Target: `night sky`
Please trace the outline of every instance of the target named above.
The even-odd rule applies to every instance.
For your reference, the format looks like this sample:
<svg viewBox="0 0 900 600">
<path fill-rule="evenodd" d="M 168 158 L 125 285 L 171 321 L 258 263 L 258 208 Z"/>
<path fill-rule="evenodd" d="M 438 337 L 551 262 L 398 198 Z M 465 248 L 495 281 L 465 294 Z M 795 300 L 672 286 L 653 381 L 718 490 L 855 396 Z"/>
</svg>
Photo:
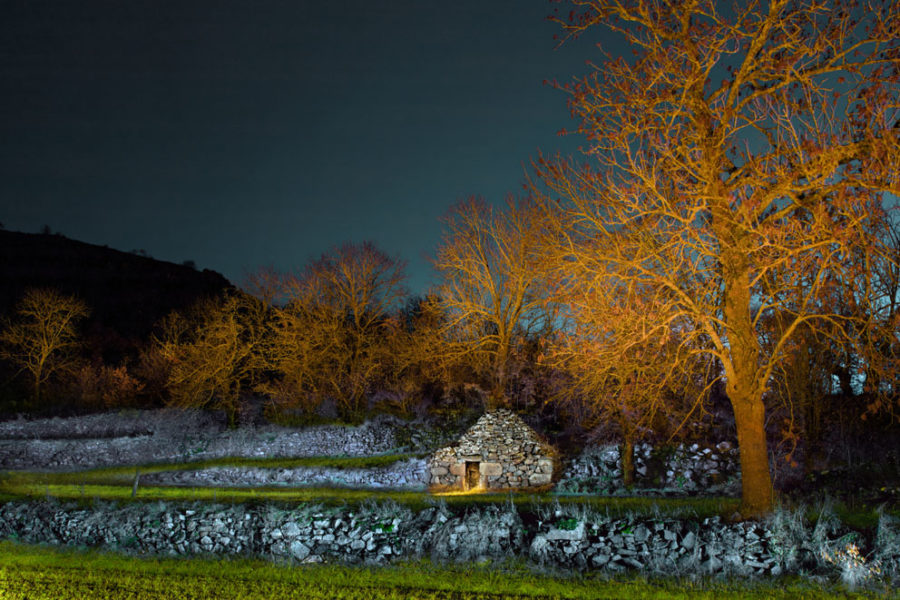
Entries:
<svg viewBox="0 0 900 600">
<path fill-rule="evenodd" d="M 567 80 L 586 71 L 592 41 L 585 39 L 555 50 L 558 27 L 545 19 L 554 7 L 545 0 L 389 0 L 245 0 L 0 0 L 0 221 L 6 229 L 38 233 L 45 225 L 71 238 L 123 250 L 142 249 L 155 258 L 217 270 L 238 285 L 246 272 L 264 265 L 293 270 L 336 244 L 368 240 L 408 261 L 412 292 L 422 293 L 433 277 L 426 259 L 440 239 L 440 217 L 454 203 L 474 194 L 500 205 L 507 194 L 520 192 L 527 164 L 539 151 L 572 153 L 580 140 L 555 134 L 570 124 L 565 94 L 541 83 L 546 79 Z"/>
</svg>

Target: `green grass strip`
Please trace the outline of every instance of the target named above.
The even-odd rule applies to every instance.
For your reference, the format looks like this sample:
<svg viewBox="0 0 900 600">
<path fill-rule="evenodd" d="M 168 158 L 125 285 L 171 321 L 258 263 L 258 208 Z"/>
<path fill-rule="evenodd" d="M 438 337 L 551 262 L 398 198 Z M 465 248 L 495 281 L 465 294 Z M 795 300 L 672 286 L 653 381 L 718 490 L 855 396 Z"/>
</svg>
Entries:
<svg viewBox="0 0 900 600">
<path fill-rule="evenodd" d="M 31 546 L 2 542 L 0 546 L 0 598 L 8 599 L 157 598 L 267 598 L 323 598 L 373 600 L 408 598 L 433 599 L 514 599 L 697 598 L 701 599 L 730 598 L 814 599 L 885 597 L 884 592 L 851 593 L 836 587 L 825 589 L 796 578 L 761 581 L 684 580 L 670 579 L 649 580 L 636 576 L 611 579 L 584 576 L 566 577 L 538 573 L 519 563 L 441 566 L 424 561 L 381 567 L 326 565 L 284 566 L 249 559 L 215 560 L 203 558 L 181 559 L 138 558 L 99 552 Z"/>
<path fill-rule="evenodd" d="M 355 503 L 370 500 L 393 500 L 401 503 L 415 504 L 422 500 L 423 494 L 414 492 L 341 488 L 288 487 L 280 488 L 259 487 L 237 488 L 140 486 L 136 495 L 132 497 L 132 487 L 123 485 L 82 484 L 45 484 L 11 479 L 0 482 L 0 491 L 6 498 L 13 499 L 27 498 L 89 501 L 93 500 L 138 501 L 171 501 L 254 502 L 262 501 L 289 502 Z"/>
<path fill-rule="evenodd" d="M 55 483 L 55 477 L 45 477 L 30 473 L 14 473 L 0 480 L 0 500 L 31 499 L 54 499 L 90 502 L 94 500 L 112 500 L 122 502 L 138 501 L 209 502 L 265 502 L 292 503 L 315 502 L 332 505 L 348 504 L 354 505 L 372 501 L 391 501 L 415 510 L 431 506 L 442 500 L 449 505 L 466 506 L 513 503 L 520 506 L 549 505 L 560 505 L 608 512 L 612 516 L 620 516 L 634 513 L 655 516 L 689 516 L 702 518 L 716 515 L 728 517 L 734 514 L 739 506 L 739 500 L 731 498 L 674 498 L 664 499 L 644 497 L 555 496 L 547 494 L 521 493 L 492 493 L 437 496 L 424 491 L 357 488 L 313 487 L 213 487 L 139 486 L 135 497 L 130 481 L 116 484 L 70 483 Z"/>
</svg>

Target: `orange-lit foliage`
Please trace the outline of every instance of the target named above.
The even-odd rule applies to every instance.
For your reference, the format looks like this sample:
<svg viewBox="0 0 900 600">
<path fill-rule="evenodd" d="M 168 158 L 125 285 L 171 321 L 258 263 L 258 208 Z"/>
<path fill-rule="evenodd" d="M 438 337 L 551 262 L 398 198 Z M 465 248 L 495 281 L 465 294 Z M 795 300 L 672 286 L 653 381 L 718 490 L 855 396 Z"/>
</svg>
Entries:
<svg viewBox="0 0 900 600">
<path fill-rule="evenodd" d="M 440 300 L 433 296 L 411 298 L 393 317 L 394 323 L 387 331 L 386 341 L 389 351 L 386 376 L 384 381 L 386 397 L 383 408 L 404 416 L 412 416 L 416 405 L 432 398 L 428 396 L 447 386 L 454 384 L 451 366 L 446 363 L 444 334 L 445 318 Z"/>
<path fill-rule="evenodd" d="M 368 397 L 375 383 L 385 376 L 385 368 L 390 358 L 390 349 L 386 341 L 393 323 L 389 315 L 404 295 L 404 263 L 387 255 L 368 242 L 361 244 L 346 244 L 310 263 L 299 275 L 257 277 L 268 297 L 285 299 L 286 303 L 277 313 L 272 325 L 272 338 L 266 352 L 270 367 L 279 374 L 279 380 L 260 387 L 283 409 L 298 407 L 311 412 L 325 399 L 334 401 L 341 416 L 347 420 L 359 419 L 366 410 Z"/>
<path fill-rule="evenodd" d="M 10 362 L 22 372 L 27 372 L 30 376 L 35 404 L 40 401 L 42 388 L 53 376 L 72 372 L 78 363 L 76 351 L 81 347 L 76 324 L 90 314 L 87 306 L 77 298 L 64 295 L 53 289 L 31 289 L 26 292 L 16 307 L 15 317 L 5 323 L 0 335 L 0 357 Z"/>
<path fill-rule="evenodd" d="M 742 512 L 747 515 L 769 512 L 774 504 L 765 427 L 765 392 L 799 330 L 829 328 L 832 339 L 843 342 L 869 324 L 857 315 L 842 315 L 818 301 L 831 274 L 856 252 L 878 257 L 887 251 L 873 231 L 884 216 L 882 193 L 898 193 L 898 47 L 900 40 L 900 5 L 889 1 L 858 10 L 838 1 L 753 1 L 720 11 L 718 1 L 576 0 L 569 19 L 558 19 L 569 35 L 597 35 L 596 26 L 616 32 L 629 44 L 635 55 L 619 58 L 601 53 L 591 74 L 565 87 L 579 132 L 587 137 L 582 163 L 541 157 L 534 166 L 548 189 L 547 208 L 560 207 L 558 250 L 563 259 L 581 263 L 596 281 L 625 282 L 652 289 L 660 335 L 679 322 L 689 323 L 688 342 L 719 362 L 736 421 L 743 481 Z M 776 310 L 788 319 L 764 348 L 761 343 L 764 321 Z"/>
<path fill-rule="evenodd" d="M 170 395 L 169 404 L 183 408 L 211 408 L 225 411 L 231 426 L 235 426 L 243 397 L 257 382 L 260 370 L 264 367 L 262 352 L 267 314 L 267 306 L 251 296 L 238 292 L 217 299 L 201 302 L 188 316 L 170 315 L 164 322 L 157 344 L 162 355 L 169 363 L 167 386 Z"/>
<path fill-rule="evenodd" d="M 559 367 L 571 377 L 571 384 L 565 384 L 558 396 L 584 427 L 589 428 L 610 422 L 615 423 L 622 438 L 622 472 L 624 485 L 631 488 L 634 478 L 634 449 L 636 442 L 653 433 L 677 433 L 661 431 L 661 424 L 685 420 L 687 415 L 696 410 L 706 391 L 708 369 L 682 340 L 682 334 L 674 323 L 667 330 L 659 327 L 660 317 L 650 289 L 631 289 L 606 282 L 600 287 L 591 286 L 575 264 L 569 264 L 569 276 L 558 292 L 559 301 L 565 303 L 572 325 L 560 332 L 549 346 L 545 359 Z"/>
<path fill-rule="evenodd" d="M 85 365 L 75 372 L 75 385 L 79 400 L 83 407 L 93 409 L 107 409 L 124 407 L 133 404 L 143 387 L 141 383 L 128 372 L 125 366 L 112 367 L 101 365 Z"/>
<path fill-rule="evenodd" d="M 436 291 L 447 316 L 445 358 L 449 363 L 466 363 L 479 372 L 490 388 L 489 402 L 495 406 L 508 406 L 509 400 L 506 396 L 511 359 L 525 339 L 548 336 L 554 325 L 554 316 L 548 309 L 543 287 L 541 256 L 535 251 L 541 225 L 536 208 L 531 202 L 508 200 L 506 210 L 498 210 L 478 199 L 470 199 L 455 206 L 445 219 L 445 234 L 433 263 L 444 279 Z"/>
<path fill-rule="evenodd" d="M 141 384 L 141 394 L 145 399 L 154 403 L 165 403 L 168 396 L 167 385 L 171 364 L 162 351 L 162 347 L 156 338 L 151 337 L 150 343 L 140 350 L 136 361 L 133 365 L 131 370 Z"/>
<path fill-rule="evenodd" d="M 819 296 L 809 301 L 818 303 L 820 311 L 841 315 L 832 322 L 822 322 L 815 325 L 801 324 L 783 348 L 784 359 L 773 374 L 772 397 L 782 412 L 780 420 L 784 434 L 782 453 L 792 462 L 797 445 L 802 445 L 804 465 L 807 469 L 820 465 L 827 455 L 822 444 L 828 422 L 852 416 L 866 418 L 873 412 L 890 412 L 898 399 L 896 383 L 898 377 L 896 332 L 900 265 L 896 261 L 898 247 L 897 224 L 887 219 L 871 232 L 886 244 L 889 254 L 869 253 L 862 246 L 846 257 L 839 268 L 833 268 L 826 274 Z M 782 337 L 782 331 L 792 323 L 795 310 L 789 298 L 785 297 L 786 311 L 773 311 L 763 322 L 762 348 L 765 352 Z M 835 404 L 834 394 L 841 394 L 840 404 Z M 796 278 L 804 276 L 794 272 Z"/>
</svg>

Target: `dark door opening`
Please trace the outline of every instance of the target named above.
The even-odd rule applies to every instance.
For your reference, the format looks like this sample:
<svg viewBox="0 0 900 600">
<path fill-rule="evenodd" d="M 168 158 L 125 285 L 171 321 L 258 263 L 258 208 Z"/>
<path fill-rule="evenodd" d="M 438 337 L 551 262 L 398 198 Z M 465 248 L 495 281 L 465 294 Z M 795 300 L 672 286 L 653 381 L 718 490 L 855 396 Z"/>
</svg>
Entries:
<svg viewBox="0 0 900 600">
<path fill-rule="evenodd" d="M 471 462 L 467 461 L 465 464 L 465 476 L 464 489 L 469 490 L 478 488 L 480 485 L 480 462 Z"/>
</svg>

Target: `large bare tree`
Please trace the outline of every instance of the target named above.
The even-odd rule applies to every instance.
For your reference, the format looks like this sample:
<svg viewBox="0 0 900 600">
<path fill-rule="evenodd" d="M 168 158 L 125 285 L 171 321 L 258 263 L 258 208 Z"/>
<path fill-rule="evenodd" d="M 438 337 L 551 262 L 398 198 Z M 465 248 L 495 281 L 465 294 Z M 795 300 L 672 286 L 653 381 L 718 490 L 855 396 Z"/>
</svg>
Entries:
<svg viewBox="0 0 900 600">
<path fill-rule="evenodd" d="M 404 285 L 404 262 L 388 255 L 369 242 L 359 244 L 345 244 L 311 262 L 299 273 L 278 275 L 261 273 L 256 279 L 256 293 L 263 297 L 281 299 L 285 304 L 276 313 L 267 356 L 272 368 L 281 378 L 262 389 L 284 408 L 299 406 L 310 412 L 324 399 L 333 400 L 342 416 L 354 420 L 364 413 L 368 395 L 390 361 L 389 330 L 394 324 L 390 317 L 406 293 Z"/>
<path fill-rule="evenodd" d="M 574 0 L 572 13 L 558 19 L 569 35 L 595 35 L 596 28 L 624 40 L 633 55 L 616 57 L 601 50 L 590 74 L 564 86 L 580 133 L 586 136 L 583 161 L 539 157 L 534 165 L 546 188 L 548 213 L 557 215 L 557 257 L 593 278 L 592 283 L 631 281 L 649 289 L 662 317 L 657 324 L 659 336 L 680 323 L 691 323 L 687 343 L 719 361 L 735 417 L 743 478 L 742 513 L 749 516 L 771 511 L 774 500 L 765 427 L 765 392 L 797 333 L 828 327 L 831 338 L 844 340 L 871 324 L 817 301 L 830 277 L 855 252 L 877 257 L 886 252 L 872 225 L 884 217 L 883 194 L 900 192 L 898 137 L 898 54 L 900 46 L 900 6 L 893 2 L 852 3 L 824 0 L 753 0 L 725 8 L 716 0 Z M 783 324 L 762 347 L 763 324 L 776 311 Z"/>
<path fill-rule="evenodd" d="M 536 249 L 541 224 L 535 205 L 527 200 L 508 200 L 505 210 L 498 210 L 480 199 L 472 198 L 455 205 L 445 219 L 444 236 L 433 263 L 443 277 L 437 292 L 447 316 L 447 343 L 445 350 L 451 359 L 464 360 L 481 367 L 490 388 L 489 401 L 493 406 L 507 406 L 510 400 L 505 397 L 511 359 L 518 344 L 527 338 L 546 334 L 554 325 L 552 312 L 547 311 L 546 295 L 542 288 L 542 260 Z"/>
</svg>

